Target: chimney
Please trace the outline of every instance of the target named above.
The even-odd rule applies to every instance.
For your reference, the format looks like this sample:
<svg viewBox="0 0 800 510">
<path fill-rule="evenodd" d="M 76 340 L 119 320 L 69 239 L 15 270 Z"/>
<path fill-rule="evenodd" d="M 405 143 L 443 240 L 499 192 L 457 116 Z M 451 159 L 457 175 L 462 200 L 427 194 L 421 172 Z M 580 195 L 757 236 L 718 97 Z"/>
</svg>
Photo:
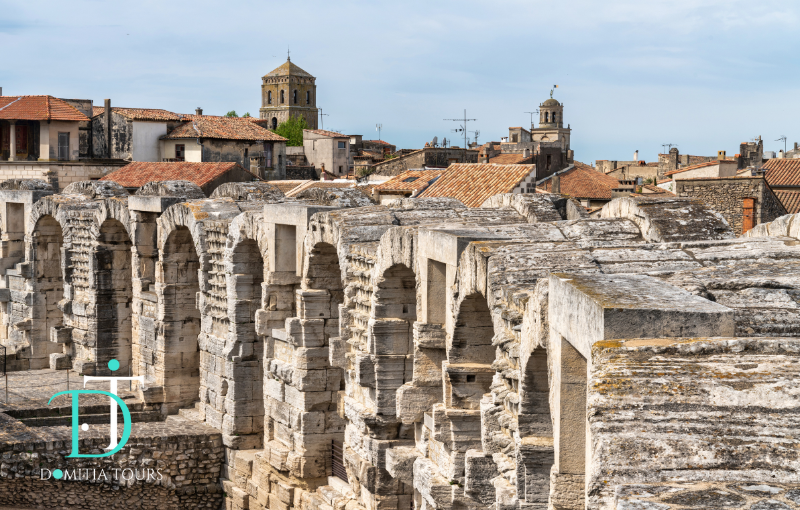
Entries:
<svg viewBox="0 0 800 510">
<path fill-rule="evenodd" d="M 722 150 L 724 151 L 718 151 L 718 160 L 721 161 L 725 160 L 726 158 L 726 151 Z"/>
<path fill-rule="evenodd" d="M 530 150 L 529 148 L 525 148 L 523 154 L 524 157 L 526 158 L 530 157 Z"/>
<path fill-rule="evenodd" d="M 633 161 L 638 161 L 638 158 L 639 152 L 637 149 L 634 153 Z"/>
<path fill-rule="evenodd" d="M 203 115 L 203 111 L 202 108 L 198 107 L 196 109 L 196 115 L 201 116 Z"/>
<path fill-rule="evenodd" d="M 552 176 L 552 180 L 551 193 L 558 194 L 560 194 L 560 176 L 556 174 Z"/>
<path fill-rule="evenodd" d="M 2 93 L 2 87 L 0 87 L 0 96 L 4 95 Z"/>
<path fill-rule="evenodd" d="M 794 150 L 797 150 L 798 148 L 798 142 L 794 142 Z"/>
<path fill-rule="evenodd" d="M 106 157 L 110 159 L 112 157 L 111 128 L 112 124 L 111 113 L 111 99 L 104 99 L 105 121 L 106 148 Z"/>
</svg>

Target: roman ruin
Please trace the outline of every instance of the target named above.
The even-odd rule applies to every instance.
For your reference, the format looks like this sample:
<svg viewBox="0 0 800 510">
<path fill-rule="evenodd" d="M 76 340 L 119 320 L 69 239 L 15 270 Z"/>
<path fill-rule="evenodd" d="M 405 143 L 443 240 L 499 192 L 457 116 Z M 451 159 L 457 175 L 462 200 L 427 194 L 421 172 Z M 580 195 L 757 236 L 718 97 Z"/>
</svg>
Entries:
<svg viewBox="0 0 800 510">
<path fill-rule="evenodd" d="M 109 375 L 112 358 L 145 384 L 132 383 L 129 400 L 135 415 L 131 442 L 113 458 L 131 468 L 162 467 L 166 476 L 156 481 L 60 482 L 70 494 L 63 498 L 41 470 L 100 467 L 104 459 L 68 459 L 69 421 L 38 422 L 33 409 L 3 404 L 0 414 L 0 504 L 36 508 L 92 508 L 108 494 L 108 508 L 224 508 L 232 510 L 502 510 L 569 509 L 800 508 L 800 389 L 800 220 L 789 214 L 737 238 L 723 216 L 696 199 L 628 197 L 610 201 L 595 220 L 567 196 L 545 193 L 496 195 L 474 209 L 454 199 L 401 199 L 378 206 L 356 189 L 314 189 L 291 198 L 267 183 L 227 183 L 208 196 L 187 181 L 151 182 L 132 195 L 111 181 L 75 182 L 58 194 L 42 180 L 0 182 L 0 338 L 11 374 L 48 369 L 88 375 Z M 87 448 L 102 448 L 102 428 L 82 440 Z"/>
</svg>

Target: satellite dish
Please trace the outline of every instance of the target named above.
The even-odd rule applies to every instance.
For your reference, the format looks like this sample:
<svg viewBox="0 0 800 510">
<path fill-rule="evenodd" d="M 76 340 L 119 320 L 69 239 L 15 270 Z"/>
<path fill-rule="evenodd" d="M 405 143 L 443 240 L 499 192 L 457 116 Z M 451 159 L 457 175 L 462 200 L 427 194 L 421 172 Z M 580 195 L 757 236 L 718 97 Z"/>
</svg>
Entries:
<svg viewBox="0 0 800 510">
<path fill-rule="evenodd" d="M 432 143 L 432 146 L 435 147 L 437 146 L 438 140 L 438 136 L 434 136 Z"/>
<path fill-rule="evenodd" d="M 445 138 L 443 138 L 442 146 L 445 147 L 446 147 L 447 141 L 447 139 Z"/>
</svg>

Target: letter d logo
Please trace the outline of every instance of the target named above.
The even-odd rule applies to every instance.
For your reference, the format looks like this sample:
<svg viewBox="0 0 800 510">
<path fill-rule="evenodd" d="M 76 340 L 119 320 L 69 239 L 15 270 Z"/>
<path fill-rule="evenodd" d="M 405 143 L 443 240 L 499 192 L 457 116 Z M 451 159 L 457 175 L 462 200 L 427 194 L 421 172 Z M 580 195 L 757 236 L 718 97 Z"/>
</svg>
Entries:
<svg viewBox="0 0 800 510">
<path fill-rule="evenodd" d="M 91 458 L 108 457 L 118 452 L 126 443 L 129 438 L 131 431 L 131 418 L 129 410 L 123 400 L 113 393 L 100 390 L 70 390 L 60 392 L 53 395 L 48 403 L 58 396 L 66 394 L 72 395 L 72 453 L 67 458 L 81 457 L 86 458 Z M 109 397 L 119 404 L 123 415 L 123 433 L 119 443 L 114 448 L 103 454 L 79 454 L 79 394 L 101 394 Z M 116 414 L 114 414 L 111 430 L 111 445 L 115 445 L 117 432 L 116 425 Z"/>
</svg>

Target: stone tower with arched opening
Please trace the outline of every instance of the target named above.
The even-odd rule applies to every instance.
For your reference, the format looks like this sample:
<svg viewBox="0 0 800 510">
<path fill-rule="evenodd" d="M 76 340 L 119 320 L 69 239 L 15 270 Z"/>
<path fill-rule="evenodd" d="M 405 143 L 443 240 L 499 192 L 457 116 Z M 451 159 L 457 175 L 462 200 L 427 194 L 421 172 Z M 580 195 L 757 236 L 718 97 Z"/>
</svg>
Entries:
<svg viewBox="0 0 800 510">
<path fill-rule="evenodd" d="M 294 64 L 288 57 L 285 63 L 262 77 L 262 106 L 260 110 L 260 118 L 268 121 L 268 128 L 273 129 L 278 125 L 293 116 L 304 117 L 310 129 L 317 129 L 318 123 L 318 110 L 316 106 L 316 78 Z"/>
</svg>

